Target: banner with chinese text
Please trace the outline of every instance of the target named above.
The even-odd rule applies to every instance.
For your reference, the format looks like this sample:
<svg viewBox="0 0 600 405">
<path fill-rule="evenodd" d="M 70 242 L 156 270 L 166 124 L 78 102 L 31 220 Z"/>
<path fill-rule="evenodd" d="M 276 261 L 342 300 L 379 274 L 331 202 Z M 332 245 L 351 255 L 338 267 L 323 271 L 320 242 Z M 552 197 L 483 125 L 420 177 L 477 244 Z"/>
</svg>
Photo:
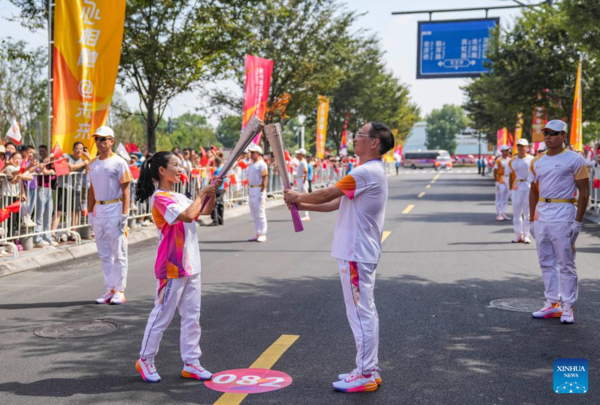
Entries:
<svg viewBox="0 0 600 405">
<path fill-rule="evenodd" d="M 570 136 L 570 144 L 573 145 L 575 151 L 583 151 L 583 139 L 582 116 L 582 100 L 581 77 L 582 60 L 579 61 L 576 82 L 575 93 L 573 106 Z"/>
<path fill-rule="evenodd" d="M 502 128 L 498 130 L 497 135 L 497 150 L 499 151 L 501 146 L 508 145 L 508 132 L 507 128 Z"/>
<path fill-rule="evenodd" d="M 518 153 L 517 148 L 517 142 L 522 138 L 523 128 L 523 122 L 524 122 L 522 113 L 518 113 L 518 120 L 515 129 L 515 134 L 513 146 L 513 154 L 515 155 Z"/>
<path fill-rule="evenodd" d="M 250 55 L 246 55 L 245 66 L 246 75 L 245 80 L 243 114 L 242 130 L 245 128 L 250 119 L 255 116 L 263 121 L 267 108 L 271 78 L 274 64 L 272 60 L 265 59 Z M 262 132 L 255 137 L 253 142 L 258 145 L 260 143 Z"/>
<path fill-rule="evenodd" d="M 97 128 L 105 124 L 107 119 L 116 81 L 120 59 L 123 35 L 126 0 L 56 0 L 54 28 L 53 77 L 53 132 L 52 145 L 58 143 L 64 151 L 71 152 L 74 143 L 79 140 L 87 147 L 91 155 L 95 157 L 96 147 L 91 135 Z"/>
<path fill-rule="evenodd" d="M 317 117 L 316 140 L 316 154 L 319 159 L 323 159 L 324 157 L 326 138 L 328 120 L 329 102 L 329 98 L 322 96 L 318 96 L 319 100 L 318 114 Z"/>
</svg>

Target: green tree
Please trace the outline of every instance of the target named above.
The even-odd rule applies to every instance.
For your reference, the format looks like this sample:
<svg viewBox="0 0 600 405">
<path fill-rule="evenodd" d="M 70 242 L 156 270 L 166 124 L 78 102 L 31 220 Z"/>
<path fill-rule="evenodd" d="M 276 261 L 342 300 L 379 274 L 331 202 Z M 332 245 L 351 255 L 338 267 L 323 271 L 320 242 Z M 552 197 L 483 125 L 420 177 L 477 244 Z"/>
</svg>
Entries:
<svg viewBox="0 0 600 405">
<path fill-rule="evenodd" d="M 185 148 L 192 148 L 195 150 L 199 150 L 201 146 L 208 146 L 212 144 L 216 144 L 216 137 L 214 131 L 207 121 L 206 117 L 198 114 L 188 112 L 175 118 L 174 123 L 174 129 L 170 135 L 162 135 L 159 140 L 159 144 L 163 150 L 169 150 L 174 147 Z"/>
<path fill-rule="evenodd" d="M 452 155 L 455 153 L 457 145 L 455 138 L 457 134 L 468 126 L 469 121 L 461 107 L 454 105 L 446 104 L 440 109 L 435 109 L 426 117 L 427 125 L 427 136 L 426 145 L 428 149 L 442 149 L 446 150 Z"/>
<path fill-rule="evenodd" d="M 228 115 L 222 118 L 219 124 L 216 129 L 216 137 L 217 141 L 221 143 L 224 147 L 231 148 L 236 144 L 240 137 L 242 122 L 242 118 L 241 114 L 231 114 L 233 115 Z"/>
</svg>

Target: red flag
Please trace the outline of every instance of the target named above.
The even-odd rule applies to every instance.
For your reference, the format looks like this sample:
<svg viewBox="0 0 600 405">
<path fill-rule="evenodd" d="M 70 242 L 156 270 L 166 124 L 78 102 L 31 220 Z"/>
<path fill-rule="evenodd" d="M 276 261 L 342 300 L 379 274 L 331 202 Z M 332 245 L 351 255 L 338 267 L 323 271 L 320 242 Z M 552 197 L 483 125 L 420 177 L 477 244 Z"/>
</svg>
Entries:
<svg viewBox="0 0 600 405">
<path fill-rule="evenodd" d="M 55 162 L 54 163 L 54 169 L 57 176 L 69 175 L 70 171 L 69 165 L 66 159 L 66 157 Z"/>
<path fill-rule="evenodd" d="M 20 173 L 24 173 L 26 170 L 28 165 L 28 161 L 24 159 L 23 158 L 20 168 Z"/>
<path fill-rule="evenodd" d="M 17 201 L 0 210 L 0 223 L 4 221 L 9 218 L 11 213 L 18 213 L 20 209 L 20 201 Z"/>
<path fill-rule="evenodd" d="M 227 190 L 229 186 L 229 182 L 225 182 L 223 188 L 224 186 L 224 190 Z"/>
<path fill-rule="evenodd" d="M 288 151 L 286 150 L 284 150 L 285 159 L 287 162 L 291 161 L 291 157 Z"/>
<path fill-rule="evenodd" d="M 182 183 L 189 182 L 189 178 L 187 174 L 188 173 L 182 172 L 180 175 L 180 179 Z"/>
<path fill-rule="evenodd" d="M 235 174 L 231 174 L 230 177 L 230 181 L 232 185 L 236 185 L 237 183 L 236 175 Z"/>
<path fill-rule="evenodd" d="M 211 144 L 211 146 L 212 150 L 216 153 L 218 153 L 218 151 L 217 147 Z"/>
<path fill-rule="evenodd" d="M 248 166 L 244 160 L 239 160 L 238 162 L 238 166 L 243 170 L 247 168 Z"/>
<path fill-rule="evenodd" d="M 202 156 L 200 164 L 203 168 L 204 167 L 208 165 L 208 160 L 206 152 L 203 147 L 200 147 L 200 151 Z"/>
<path fill-rule="evenodd" d="M 5 165 L 3 160 L 0 159 L 0 170 L 1 170 L 3 169 Z"/>
<path fill-rule="evenodd" d="M 211 167 L 210 170 L 210 176 L 211 178 L 214 177 L 214 173 L 216 169 L 213 167 Z"/>
<path fill-rule="evenodd" d="M 63 153 L 58 142 L 57 142 L 52 150 L 52 154 L 54 159 L 58 159 L 62 157 L 63 157 Z"/>
<path fill-rule="evenodd" d="M 136 165 L 131 165 L 129 167 L 131 174 L 134 179 L 138 179 L 140 175 L 140 170 L 138 166 Z"/>
<path fill-rule="evenodd" d="M 244 179 L 242 183 L 244 187 L 245 186 L 249 184 L 249 180 L 248 179 Z"/>
<path fill-rule="evenodd" d="M 192 177 L 196 178 L 200 177 L 201 171 L 199 168 L 196 168 L 192 169 L 191 173 Z"/>
<path fill-rule="evenodd" d="M 125 147 L 127 151 L 129 154 L 134 153 L 139 153 L 140 151 L 138 147 L 135 143 L 125 143 Z"/>
</svg>

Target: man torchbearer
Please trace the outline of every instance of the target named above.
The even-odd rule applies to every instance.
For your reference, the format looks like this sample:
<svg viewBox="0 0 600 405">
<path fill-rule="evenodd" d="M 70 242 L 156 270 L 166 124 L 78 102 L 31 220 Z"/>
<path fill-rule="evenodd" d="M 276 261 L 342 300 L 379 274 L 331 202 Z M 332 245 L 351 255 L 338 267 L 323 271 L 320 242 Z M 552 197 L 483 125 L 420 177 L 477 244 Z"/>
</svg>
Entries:
<svg viewBox="0 0 600 405">
<path fill-rule="evenodd" d="M 126 301 L 124 293 L 128 269 L 126 232 L 128 213 L 130 202 L 130 183 L 132 179 L 127 162 L 112 151 L 115 140 L 113 130 L 106 126 L 100 126 L 93 135 L 99 155 L 90 164 L 90 176 L 91 186 L 88 193 L 88 218 L 95 235 L 95 240 L 102 263 L 106 292 L 95 301 L 99 304 L 121 304 Z"/>
<path fill-rule="evenodd" d="M 530 191 L 530 210 L 531 234 L 536 239 L 538 256 L 545 288 L 546 303 L 542 309 L 531 314 L 535 318 L 559 318 L 562 324 L 572 324 L 574 320 L 573 308 L 578 298 L 578 277 L 575 262 L 575 243 L 580 232 L 589 197 L 588 170 L 585 159 L 578 153 L 564 148 L 567 137 L 567 124 L 560 120 L 553 120 L 548 122 L 543 130 L 546 152 L 538 155 L 532 161 L 528 180 L 533 184 Z M 562 308 L 559 302 L 559 293 L 562 297 Z M 573 198 L 578 190 L 578 199 Z"/>
<path fill-rule="evenodd" d="M 527 180 L 533 157 L 527 153 L 526 148 L 530 145 L 526 139 L 518 139 L 517 144 L 518 154 L 509 160 L 509 165 L 510 171 L 509 184 L 512 195 L 513 211 L 513 222 L 516 239 L 511 242 L 516 243 L 531 243 L 529 236 L 530 232 L 528 219 L 529 215 L 529 200 L 530 184 Z"/>
<path fill-rule="evenodd" d="M 374 299 L 375 272 L 381 255 L 381 243 L 388 190 L 387 178 L 382 156 L 394 147 L 394 138 L 390 129 L 381 123 L 371 122 L 362 127 L 354 138 L 354 150 L 362 164 L 344 177 L 333 186 L 306 195 L 289 189 L 285 191 L 285 200 L 288 205 L 296 203 L 299 209 L 311 211 L 329 212 L 339 210 L 336 224 L 331 255 L 337 259 L 342 286 L 347 315 L 354 337 L 357 350 L 356 367 L 351 373 L 338 375 L 339 380 L 333 383 L 333 389 L 345 392 L 375 391 L 381 382 L 378 365 L 379 321 Z"/>
<path fill-rule="evenodd" d="M 511 219 L 506 214 L 509 196 L 509 169 L 508 165 L 509 159 L 509 147 L 505 145 L 500 147 L 501 155 L 495 162 L 493 171 L 496 182 L 496 198 L 495 203 L 497 216 L 496 221 L 503 221 Z"/>
<path fill-rule="evenodd" d="M 255 227 L 255 236 L 248 239 L 248 241 L 261 242 L 266 242 L 267 226 L 267 222 L 265 206 L 266 202 L 266 191 L 268 172 L 268 168 L 262 157 L 262 147 L 253 144 L 249 147 L 250 157 L 253 163 L 248 167 L 249 195 L 249 204 L 251 215 L 253 219 Z"/>
</svg>

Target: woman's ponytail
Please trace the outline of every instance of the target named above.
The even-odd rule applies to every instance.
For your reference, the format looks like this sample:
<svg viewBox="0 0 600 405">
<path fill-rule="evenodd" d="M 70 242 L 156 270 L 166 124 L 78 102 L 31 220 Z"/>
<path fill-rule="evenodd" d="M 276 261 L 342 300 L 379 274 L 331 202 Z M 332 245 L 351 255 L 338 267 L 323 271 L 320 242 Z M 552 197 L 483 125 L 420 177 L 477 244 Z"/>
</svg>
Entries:
<svg viewBox="0 0 600 405">
<path fill-rule="evenodd" d="M 155 190 L 155 186 L 154 181 L 159 182 L 160 178 L 159 169 L 161 167 L 167 168 L 172 152 L 162 152 L 158 152 L 151 157 L 145 160 L 141 166 L 140 175 L 136 185 L 135 200 L 142 203 L 149 199 L 153 194 Z"/>
</svg>

